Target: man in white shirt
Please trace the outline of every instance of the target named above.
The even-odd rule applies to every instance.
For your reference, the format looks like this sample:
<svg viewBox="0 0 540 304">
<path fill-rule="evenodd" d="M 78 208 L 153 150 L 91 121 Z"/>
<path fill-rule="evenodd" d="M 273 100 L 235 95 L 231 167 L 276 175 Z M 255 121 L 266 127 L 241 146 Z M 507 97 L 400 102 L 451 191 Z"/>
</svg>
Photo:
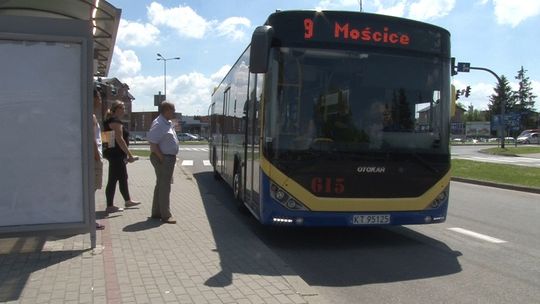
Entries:
<svg viewBox="0 0 540 304">
<path fill-rule="evenodd" d="M 159 109 L 160 115 L 153 121 L 147 137 L 150 144 L 151 153 L 150 158 L 152 164 L 155 170 L 156 178 L 156 183 L 154 192 L 151 218 L 159 218 L 166 223 L 175 224 L 176 220 L 172 216 L 170 209 L 170 196 L 171 184 L 178 151 L 178 139 L 174 127 L 171 120 L 175 115 L 175 108 L 174 104 L 168 101 L 163 101 L 160 105 Z"/>
</svg>

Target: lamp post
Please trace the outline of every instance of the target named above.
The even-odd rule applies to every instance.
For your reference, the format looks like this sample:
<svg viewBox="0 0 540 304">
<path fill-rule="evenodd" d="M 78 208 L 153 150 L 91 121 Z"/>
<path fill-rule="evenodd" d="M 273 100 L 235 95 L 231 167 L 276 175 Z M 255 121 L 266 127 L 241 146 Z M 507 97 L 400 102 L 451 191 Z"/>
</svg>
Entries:
<svg viewBox="0 0 540 304">
<path fill-rule="evenodd" d="M 159 53 L 157 53 L 158 58 L 156 59 L 159 61 L 163 61 L 164 65 L 164 95 L 166 99 L 167 94 L 166 89 L 166 65 L 168 60 L 180 60 L 180 57 L 176 57 L 166 58 Z"/>
</svg>

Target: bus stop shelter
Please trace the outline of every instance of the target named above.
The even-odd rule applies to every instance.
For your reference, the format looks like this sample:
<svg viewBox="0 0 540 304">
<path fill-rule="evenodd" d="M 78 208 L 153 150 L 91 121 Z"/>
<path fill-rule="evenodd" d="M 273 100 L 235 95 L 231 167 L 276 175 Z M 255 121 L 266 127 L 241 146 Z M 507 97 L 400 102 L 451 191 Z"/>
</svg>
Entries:
<svg viewBox="0 0 540 304">
<path fill-rule="evenodd" d="M 0 236 L 51 235 L 90 233 L 93 247 L 95 247 L 95 227 L 94 182 L 92 102 L 93 76 L 107 76 L 112 58 L 121 11 L 104 0 L 5 0 L 0 2 L 0 78 L 0 137 L 3 147 L 0 151 L 0 194 Z"/>
</svg>

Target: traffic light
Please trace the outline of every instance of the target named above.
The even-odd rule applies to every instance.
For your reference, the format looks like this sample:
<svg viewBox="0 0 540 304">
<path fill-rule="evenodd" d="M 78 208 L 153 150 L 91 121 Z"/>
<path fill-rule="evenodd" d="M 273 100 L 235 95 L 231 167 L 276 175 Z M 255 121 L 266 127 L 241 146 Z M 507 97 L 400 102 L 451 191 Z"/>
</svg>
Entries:
<svg viewBox="0 0 540 304">
<path fill-rule="evenodd" d="M 456 98 L 454 99 L 458 100 L 459 99 L 461 94 L 461 90 L 456 90 Z"/>
<path fill-rule="evenodd" d="M 458 72 L 456 70 L 456 59 L 457 58 L 453 57 L 451 59 L 451 76 L 454 76 L 458 74 Z"/>
<path fill-rule="evenodd" d="M 471 87 L 469 86 L 467 86 L 465 92 L 465 97 L 469 97 L 471 92 Z"/>
</svg>

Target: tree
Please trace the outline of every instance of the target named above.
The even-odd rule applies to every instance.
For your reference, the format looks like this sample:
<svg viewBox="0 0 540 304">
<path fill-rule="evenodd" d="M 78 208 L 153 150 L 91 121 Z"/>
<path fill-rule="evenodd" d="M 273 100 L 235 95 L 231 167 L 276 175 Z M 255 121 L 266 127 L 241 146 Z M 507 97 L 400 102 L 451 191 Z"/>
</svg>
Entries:
<svg viewBox="0 0 540 304">
<path fill-rule="evenodd" d="M 464 117 L 463 120 L 466 121 L 486 121 L 486 117 L 484 116 L 482 112 L 477 109 L 474 109 L 474 107 L 471 102 L 468 108 L 467 112 L 464 113 Z"/>
<path fill-rule="evenodd" d="M 508 79 L 502 74 L 501 79 L 494 89 L 495 93 L 489 97 L 489 102 L 488 106 L 491 116 L 500 114 L 501 108 L 501 104 L 504 99 L 506 105 L 505 108 L 505 112 L 508 113 L 514 111 L 516 106 L 515 96 L 512 91 Z"/>
<path fill-rule="evenodd" d="M 513 92 L 514 97 L 516 101 L 517 108 L 520 112 L 529 111 L 533 110 L 534 108 L 536 96 L 533 94 L 530 79 L 525 75 L 527 71 L 522 65 L 521 68 L 517 73 L 517 76 L 515 77 L 519 82 L 519 87 L 517 91 Z"/>
</svg>

